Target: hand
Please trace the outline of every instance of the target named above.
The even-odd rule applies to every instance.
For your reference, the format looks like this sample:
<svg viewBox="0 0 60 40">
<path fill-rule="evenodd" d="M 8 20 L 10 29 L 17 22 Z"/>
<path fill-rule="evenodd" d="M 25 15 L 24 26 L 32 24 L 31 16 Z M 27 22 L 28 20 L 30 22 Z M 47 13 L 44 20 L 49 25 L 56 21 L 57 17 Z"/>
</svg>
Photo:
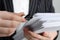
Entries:
<svg viewBox="0 0 60 40">
<path fill-rule="evenodd" d="M 57 36 L 57 32 L 44 32 L 40 34 L 37 34 L 28 30 L 27 28 L 24 28 L 24 32 L 25 36 L 28 40 L 52 40 Z"/>
<path fill-rule="evenodd" d="M 22 11 L 20 14 L 18 14 L 14 13 L 5 11 L 0 11 L 0 37 L 10 36 L 11 35 L 15 32 L 17 25 L 18 25 L 22 22 L 26 21 L 22 16 L 24 15 Z"/>
</svg>

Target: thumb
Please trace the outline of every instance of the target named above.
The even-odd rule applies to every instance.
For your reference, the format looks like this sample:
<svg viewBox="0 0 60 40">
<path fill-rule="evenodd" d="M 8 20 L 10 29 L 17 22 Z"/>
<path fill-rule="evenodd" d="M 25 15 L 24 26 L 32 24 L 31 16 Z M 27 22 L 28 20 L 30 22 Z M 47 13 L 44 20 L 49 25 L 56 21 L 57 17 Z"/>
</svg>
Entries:
<svg viewBox="0 0 60 40">
<path fill-rule="evenodd" d="M 19 12 L 21 13 L 15 13 L 15 15 L 17 15 L 21 17 L 25 15 L 24 12 Z"/>
<path fill-rule="evenodd" d="M 47 32 L 43 32 L 43 36 L 48 37 L 49 37 L 49 34 L 51 33 Z"/>
</svg>

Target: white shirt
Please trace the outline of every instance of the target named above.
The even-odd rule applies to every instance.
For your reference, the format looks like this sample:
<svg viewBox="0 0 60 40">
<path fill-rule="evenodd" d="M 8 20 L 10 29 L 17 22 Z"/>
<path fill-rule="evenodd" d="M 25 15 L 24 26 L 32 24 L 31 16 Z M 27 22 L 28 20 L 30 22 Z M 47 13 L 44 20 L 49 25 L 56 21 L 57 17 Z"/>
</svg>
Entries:
<svg viewBox="0 0 60 40">
<path fill-rule="evenodd" d="M 17 13 L 24 12 L 25 16 L 28 14 L 29 8 L 29 0 L 13 0 L 14 12 Z"/>
<path fill-rule="evenodd" d="M 13 0 L 14 11 L 16 13 L 24 12 L 25 16 L 28 14 L 29 11 L 29 0 Z M 19 34 L 13 37 L 15 40 L 17 39 L 17 40 L 19 40 L 19 37 L 20 36 L 19 33 L 18 33 Z M 25 38 L 21 40 L 27 40 Z M 17 31 L 19 31 L 18 29 Z M 19 35 L 19 36 L 18 35 Z"/>
</svg>

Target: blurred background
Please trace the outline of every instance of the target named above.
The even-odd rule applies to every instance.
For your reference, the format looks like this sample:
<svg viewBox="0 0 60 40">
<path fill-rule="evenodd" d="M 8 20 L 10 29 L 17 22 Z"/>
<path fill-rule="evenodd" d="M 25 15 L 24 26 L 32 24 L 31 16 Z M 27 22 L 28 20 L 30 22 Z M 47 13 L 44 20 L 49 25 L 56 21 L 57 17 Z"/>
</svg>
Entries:
<svg viewBox="0 0 60 40">
<path fill-rule="evenodd" d="M 55 12 L 60 13 L 60 0 L 53 0 L 53 4 L 55 9 Z"/>
<path fill-rule="evenodd" d="M 53 0 L 53 3 L 55 10 L 56 13 L 60 13 L 60 0 Z M 59 31 L 59 35 L 57 39 L 58 40 L 60 40 L 60 33 Z"/>
</svg>

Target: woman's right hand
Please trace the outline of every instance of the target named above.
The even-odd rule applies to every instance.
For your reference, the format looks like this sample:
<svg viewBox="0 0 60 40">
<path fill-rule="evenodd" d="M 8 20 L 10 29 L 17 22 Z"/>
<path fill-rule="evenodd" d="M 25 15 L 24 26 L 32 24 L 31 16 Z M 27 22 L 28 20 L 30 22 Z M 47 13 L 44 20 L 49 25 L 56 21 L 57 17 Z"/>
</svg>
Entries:
<svg viewBox="0 0 60 40">
<path fill-rule="evenodd" d="M 21 17 L 24 16 L 24 13 L 22 12 L 18 14 L 10 12 L 4 11 L 0 11 L 0 37 L 10 36 L 11 35 L 15 32 L 17 25 L 21 23 L 21 22 L 25 22 L 26 21 L 25 18 Z"/>
</svg>

